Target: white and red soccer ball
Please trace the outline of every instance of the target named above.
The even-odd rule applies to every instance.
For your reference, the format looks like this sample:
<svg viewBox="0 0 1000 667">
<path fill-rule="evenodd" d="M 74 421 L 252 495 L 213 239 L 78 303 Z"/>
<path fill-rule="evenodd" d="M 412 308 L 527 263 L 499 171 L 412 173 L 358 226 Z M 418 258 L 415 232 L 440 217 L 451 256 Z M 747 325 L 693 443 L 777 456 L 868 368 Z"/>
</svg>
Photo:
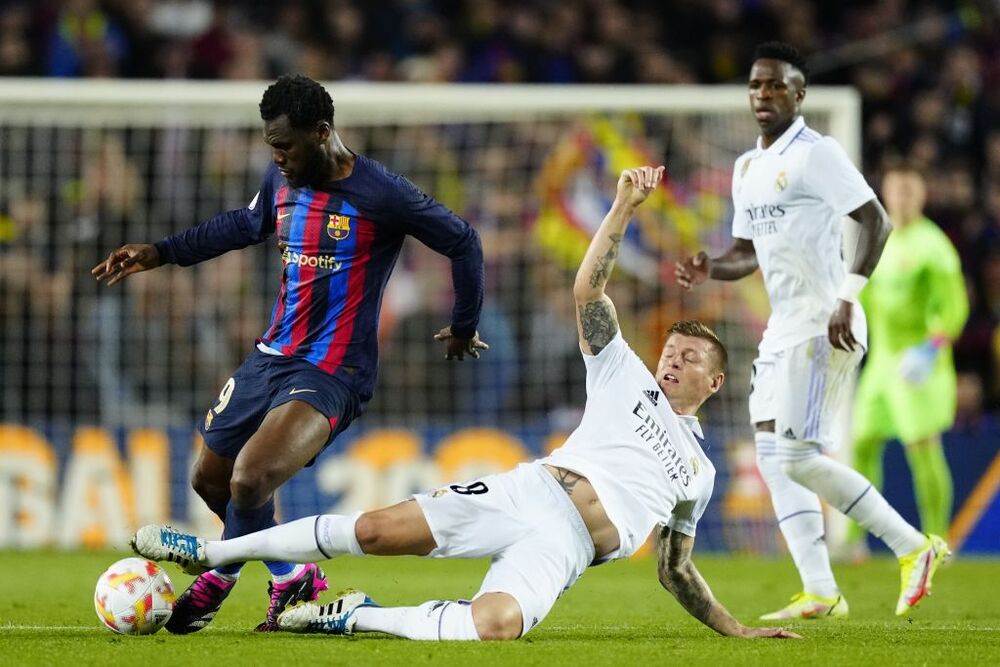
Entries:
<svg viewBox="0 0 1000 667">
<path fill-rule="evenodd" d="M 105 626 L 116 633 L 134 635 L 154 634 L 166 623 L 172 613 L 175 597 L 171 583 L 164 570 L 154 563 L 141 558 L 132 557 L 120 560 L 110 566 L 98 579 L 94 599 L 95 607 L 98 617 Z"/>
</svg>

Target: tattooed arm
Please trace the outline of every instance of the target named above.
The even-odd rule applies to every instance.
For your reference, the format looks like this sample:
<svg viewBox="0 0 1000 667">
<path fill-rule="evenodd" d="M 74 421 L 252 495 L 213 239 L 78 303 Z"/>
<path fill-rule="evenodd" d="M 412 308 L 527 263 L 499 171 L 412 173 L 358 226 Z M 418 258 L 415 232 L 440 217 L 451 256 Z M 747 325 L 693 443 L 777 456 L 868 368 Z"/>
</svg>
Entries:
<svg viewBox="0 0 1000 667">
<path fill-rule="evenodd" d="M 574 285 L 574 293 L 577 309 L 577 322 L 581 349 L 587 354 L 596 355 L 612 340 L 618 330 L 617 316 L 613 303 L 605 293 L 604 289 L 615 263 L 625 231 L 636 209 L 657 186 L 663 175 L 663 166 L 655 168 L 643 167 L 623 171 L 618 182 L 616 197 L 614 203 L 595 234 L 577 273 Z"/>
<path fill-rule="evenodd" d="M 658 575 L 661 583 L 691 615 L 720 634 L 727 636 L 745 637 L 800 638 L 797 634 L 783 629 L 770 627 L 756 628 L 743 626 L 715 599 L 709 587 L 690 559 L 694 538 L 662 526 L 656 532 L 656 549 L 658 556 Z"/>
</svg>

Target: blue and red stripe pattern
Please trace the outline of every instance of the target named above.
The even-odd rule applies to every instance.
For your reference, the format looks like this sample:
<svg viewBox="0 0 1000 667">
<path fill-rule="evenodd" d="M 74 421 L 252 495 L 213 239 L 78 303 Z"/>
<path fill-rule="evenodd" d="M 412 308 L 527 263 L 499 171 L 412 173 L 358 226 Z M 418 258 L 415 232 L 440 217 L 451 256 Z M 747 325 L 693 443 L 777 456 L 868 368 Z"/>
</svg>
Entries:
<svg viewBox="0 0 1000 667">
<path fill-rule="evenodd" d="M 286 299 L 286 292 L 287 282 L 282 280 L 280 290 L 271 314 L 271 325 L 265 333 L 262 339 L 269 339 L 273 338 L 277 326 L 284 318 L 284 311 Z M 289 188 L 286 186 L 279 188 L 274 198 L 274 208 L 284 208 L 288 198 Z M 276 221 L 276 230 L 280 238 L 282 230 L 283 222 L 281 218 Z"/>
<path fill-rule="evenodd" d="M 267 171 L 258 194 L 247 208 L 226 212 L 198 226 L 164 239 L 156 245 L 165 261 L 184 265 L 195 264 L 230 250 L 261 242 L 275 233 L 284 266 L 281 287 L 267 328 L 258 341 L 277 354 L 302 358 L 342 380 L 365 401 L 373 392 L 378 364 L 377 333 L 381 298 L 406 236 L 412 236 L 451 260 L 456 297 L 451 324 L 453 334 L 469 338 L 476 332 L 484 291 L 483 258 L 478 233 L 461 218 L 379 163 L 358 154 L 351 175 L 320 188 L 291 188 L 273 165 Z"/>
<path fill-rule="evenodd" d="M 275 201 L 278 240 L 284 266 L 282 288 L 274 308 L 271 323 L 259 342 L 286 356 L 301 357 L 330 374 L 340 375 L 365 394 L 373 383 L 376 353 L 377 310 L 368 306 L 367 295 L 379 302 L 384 281 L 380 281 L 373 292 L 366 285 L 373 244 L 379 240 L 391 241 L 395 235 L 379 233 L 376 223 L 366 217 L 346 198 L 335 193 L 305 188 L 291 191 L 279 189 Z"/>
</svg>

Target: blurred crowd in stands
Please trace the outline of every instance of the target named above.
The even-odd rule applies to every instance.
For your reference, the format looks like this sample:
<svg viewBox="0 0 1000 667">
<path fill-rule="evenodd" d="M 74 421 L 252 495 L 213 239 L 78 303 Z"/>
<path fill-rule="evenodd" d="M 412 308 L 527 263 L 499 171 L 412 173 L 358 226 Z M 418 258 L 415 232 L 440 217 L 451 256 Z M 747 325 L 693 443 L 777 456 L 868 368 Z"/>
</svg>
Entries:
<svg viewBox="0 0 1000 667">
<path fill-rule="evenodd" d="M 848 0 L 810 3 L 797 0 L 679 0 L 668 2 L 613 0 L 540 0 L 533 2 L 486 0 L 287 0 L 280 2 L 221 0 L 0 0 L 0 76 L 97 77 L 196 79 L 269 79 L 285 72 L 299 72 L 321 80 L 525 83 L 738 83 L 745 78 L 754 44 L 770 39 L 788 40 L 809 55 L 813 83 L 854 85 L 863 95 L 863 168 L 876 187 L 884 162 L 902 156 L 925 167 L 930 187 L 927 214 L 944 229 L 961 253 L 973 312 L 955 351 L 960 374 L 960 419 L 975 419 L 981 409 L 1000 410 L 1000 5 L 995 1 Z M 116 175 L 108 181 L 103 212 L 122 215 L 142 195 L 140 179 L 115 150 L 109 150 L 98 173 Z M 7 219 L 40 217 L 45 203 L 25 197 Z M 5 259 L 4 278 L 9 283 L 27 275 Z M 253 323 L 240 323 L 240 337 L 263 324 L 264 312 Z M 194 290 L 188 279 L 175 274 L 176 290 Z M 178 374 L 201 363 L 194 349 Z M 164 312 L 160 304 L 146 304 L 152 313 Z M 438 194 L 448 183 L 428 184 Z M 406 173 L 407 165 L 390 165 Z"/>
</svg>

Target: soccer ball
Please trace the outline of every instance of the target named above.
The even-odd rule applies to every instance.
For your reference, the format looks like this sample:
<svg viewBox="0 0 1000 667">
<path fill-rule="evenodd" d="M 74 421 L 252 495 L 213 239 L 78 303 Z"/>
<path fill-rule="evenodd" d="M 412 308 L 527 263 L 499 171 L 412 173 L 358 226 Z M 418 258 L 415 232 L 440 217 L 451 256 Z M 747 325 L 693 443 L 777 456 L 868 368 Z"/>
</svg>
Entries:
<svg viewBox="0 0 1000 667">
<path fill-rule="evenodd" d="M 104 625 L 116 633 L 134 635 L 154 634 L 166 623 L 172 613 L 175 597 L 171 583 L 164 570 L 154 563 L 141 558 L 132 557 L 120 560 L 111 565 L 98 579 L 94 599 L 95 609 L 99 618 Z"/>
</svg>

